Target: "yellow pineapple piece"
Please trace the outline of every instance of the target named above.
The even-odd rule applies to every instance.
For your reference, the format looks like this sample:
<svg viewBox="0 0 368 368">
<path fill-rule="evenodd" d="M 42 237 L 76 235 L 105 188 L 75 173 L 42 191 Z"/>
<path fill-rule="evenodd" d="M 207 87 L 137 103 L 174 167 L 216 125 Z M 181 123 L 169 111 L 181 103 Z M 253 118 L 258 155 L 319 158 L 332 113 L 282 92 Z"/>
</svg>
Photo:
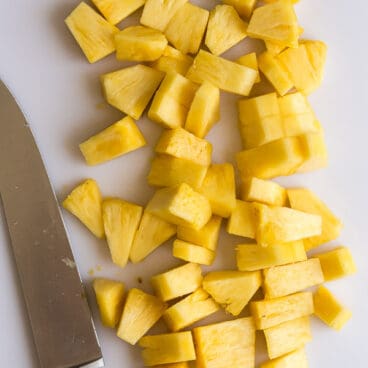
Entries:
<svg viewBox="0 0 368 368">
<path fill-rule="evenodd" d="M 96 62 L 115 51 L 114 36 L 120 29 L 109 23 L 89 6 L 85 3 L 81 2 L 64 21 L 90 63 Z"/>
<path fill-rule="evenodd" d="M 102 323 L 107 327 L 115 328 L 120 319 L 123 308 L 124 287 L 123 283 L 111 280 L 105 279 L 95 279 L 93 282 L 93 288 L 95 293 L 98 306 Z"/>
<path fill-rule="evenodd" d="M 202 83 L 207 81 L 222 90 L 233 93 L 248 96 L 259 74 L 253 69 L 211 54 L 201 49 L 193 61 L 193 63 L 187 74 L 188 78 L 197 83 Z"/>
<path fill-rule="evenodd" d="M 233 6 L 239 14 L 240 15 L 246 18 L 250 17 L 253 11 L 254 7 L 256 3 L 256 0 L 222 0 L 223 3 Z"/>
<path fill-rule="evenodd" d="M 247 35 L 247 25 L 239 16 L 233 6 L 229 5 L 218 5 L 211 10 L 209 17 L 206 36 L 205 40 L 205 44 L 213 55 L 220 55 L 244 39 Z"/>
<path fill-rule="evenodd" d="M 184 332 L 179 332 L 167 334 L 145 336 L 139 340 L 139 344 L 143 349 L 142 354 L 144 365 L 149 367 L 161 364 L 165 364 L 182 362 L 196 360 L 196 355 L 192 335 L 190 331 L 186 331 Z"/>
<path fill-rule="evenodd" d="M 302 347 L 278 358 L 269 361 L 262 364 L 259 368 L 291 368 L 295 367 L 300 368 L 308 368 L 308 363 L 306 353 L 304 347 Z"/>
<path fill-rule="evenodd" d="M 79 147 L 88 165 L 96 165 L 110 160 L 147 145 L 145 139 L 133 119 L 128 116 L 109 127 L 80 144 Z"/>
<path fill-rule="evenodd" d="M 294 92 L 282 97 L 278 97 L 278 102 L 281 114 L 284 117 L 291 115 L 298 115 L 306 113 L 313 112 L 311 107 L 306 96 L 299 92 Z"/>
<path fill-rule="evenodd" d="M 257 226 L 257 211 L 258 205 L 250 202 L 245 202 L 240 200 L 236 200 L 236 206 L 231 215 L 228 221 L 226 230 L 230 234 L 241 236 L 253 239 L 255 239 Z"/>
<path fill-rule="evenodd" d="M 252 318 L 240 318 L 238 319 L 195 328 L 193 332 L 197 350 L 197 368 L 207 368 L 224 367 L 239 368 L 253 368 L 255 363 L 255 328 Z"/>
<path fill-rule="evenodd" d="M 262 283 L 261 273 L 259 271 L 253 272 L 227 271 L 220 271 L 216 272 L 211 272 L 206 275 L 203 280 L 203 287 L 213 298 L 219 304 L 229 313 L 235 316 L 239 315 L 260 287 Z"/>
<path fill-rule="evenodd" d="M 121 267 L 125 266 L 128 260 L 134 238 L 140 222 L 143 210 L 141 206 L 118 199 L 111 198 L 103 201 L 102 209 L 103 215 L 104 227 L 108 244 L 113 262 Z"/>
<path fill-rule="evenodd" d="M 250 306 L 252 315 L 254 319 L 257 329 L 262 330 L 279 325 L 279 324 L 299 318 L 313 314 L 314 310 L 313 300 L 313 296 L 311 292 L 302 292 L 274 299 L 257 301 L 251 302 Z"/>
<path fill-rule="evenodd" d="M 202 283 L 201 267 L 197 264 L 192 263 L 188 263 L 161 274 L 152 277 L 151 280 L 152 285 L 156 293 L 163 301 L 167 301 L 192 293 L 200 287 Z"/>
<path fill-rule="evenodd" d="M 265 4 L 266 3 L 273 3 L 279 0 L 263 0 Z M 290 0 L 292 4 L 295 4 L 299 2 L 299 0 Z"/>
<path fill-rule="evenodd" d="M 314 310 L 315 315 L 319 318 L 325 323 L 332 328 L 338 331 L 342 329 L 345 324 L 351 319 L 352 315 L 351 311 L 344 307 L 326 287 L 320 286 L 317 290 L 313 297 L 315 312 Z"/>
<path fill-rule="evenodd" d="M 159 85 L 164 75 L 162 72 L 143 65 L 137 65 L 126 68 L 110 73 L 101 76 L 101 81 L 104 95 L 108 103 L 128 115 L 137 120 L 139 119 Z"/>
<path fill-rule="evenodd" d="M 199 7 L 190 3 L 185 3 L 173 16 L 170 20 L 165 30 L 165 34 L 170 43 L 176 48 L 185 54 L 189 53 L 196 54 L 198 51 L 205 32 L 209 16 L 208 10 Z"/>
<path fill-rule="evenodd" d="M 189 110 L 185 124 L 185 129 L 200 138 L 204 138 L 208 133 L 215 123 L 219 121 L 220 117 L 220 92 L 218 88 L 207 82 L 204 82 L 197 90 Z"/>
<path fill-rule="evenodd" d="M 103 238 L 105 234 L 102 216 L 102 197 L 97 182 L 92 179 L 87 179 L 75 188 L 62 203 L 63 207 L 66 209 L 79 219 L 93 234 L 99 238 Z"/>
<path fill-rule="evenodd" d="M 154 296 L 146 293 L 138 289 L 132 288 L 128 293 L 117 332 L 118 337 L 132 345 L 135 345 L 142 336 L 160 319 L 167 307 L 166 304 Z"/>
<path fill-rule="evenodd" d="M 165 221 L 158 217 L 151 214 L 146 211 L 144 211 L 140 224 L 134 238 L 130 253 L 130 259 L 133 263 L 137 263 L 141 261 L 145 258 L 151 253 L 158 247 L 173 236 L 175 235 L 177 227 Z"/>
<path fill-rule="evenodd" d="M 179 363 L 166 364 L 160 365 L 155 365 L 154 368 L 190 368 L 187 362 L 181 362 Z"/>
<path fill-rule="evenodd" d="M 163 316 L 163 318 L 171 331 L 175 332 L 180 330 L 218 311 L 219 307 L 213 299 L 203 290 L 203 289 L 199 289 L 183 299 L 166 310 Z"/>
<path fill-rule="evenodd" d="M 211 265 L 215 258 L 215 252 L 204 247 L 183 241 L 179 240 L 175 240 L 173 244 L 173 256 L 188 262 L 191 262 L 206 265 Z"/>
<path fill-rule="evenodd" d="M 242 65 L 253 69 L 257 71 L 257 72 L 259 71 L 258 64 L 257 56 L 255 52 L 247 54 L 246 54 L 242 56 L 237 59 L 236 60 L 237 63 Z M 261 80 L 259 73 L 258 73 L 258 77 L 256 79 L 255 83 L 259 83 Z"/>
<path fill-rule="evenodd" d="M 309 287 L 323 283 L 324 279 L 319 259 L 310 259 L 305 261 L 295 263 L 287 265 L 278 266 L 267 269 L 263 271 L 264 275 L 264 282 L 263 287 L 265 294 L 265 298 L 268 299 L 284 296 L 303 290 Z"/>
<path fill-rule="evenodd" d="M 209 167 L 205 178 L 199 190 L 209 201 L 211 205 L 212 213 L 224 217 L 229 217 L 236 206 L 235 172 L 233 166 L 228 163 L 223 164 L 214 164 Z"/>
<path fill-rule="evenodd" d="M 286 46 L 273 41 L 264 40 L 267 52 L 271 54 L 272 55 L 277 55 L 281 53 L 286 47 Z"/>
<path fill-rule="evenodd" d="M 324 70 L 325 64 L 326 62 L 327 46 L 324 42 L 320 41 L 312 40 L 303 40 L 299 43 L 305 46 L 308 56 L 310 62 L 314 70 L 315 75 L 318 85 L 321 85 L 323 80 Z"/>
</svg>

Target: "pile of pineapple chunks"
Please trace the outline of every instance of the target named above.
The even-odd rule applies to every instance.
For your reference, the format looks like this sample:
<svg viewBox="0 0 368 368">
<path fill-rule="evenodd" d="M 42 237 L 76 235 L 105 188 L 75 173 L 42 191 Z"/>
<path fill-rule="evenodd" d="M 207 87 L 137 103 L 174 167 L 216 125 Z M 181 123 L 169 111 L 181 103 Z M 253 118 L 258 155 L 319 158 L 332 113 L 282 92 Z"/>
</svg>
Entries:
<svg viewBox="0 0 368 368">
<path fill-rule="evenodd" d="M 172 246 L 173 256 L 184 261 L 183 265 L 151 277 L 154 296 L 136 288 L 126 291 L 123 282 L 97 278 L 93 284 L 103 325 L 117 329 L 117 336 L 129 344 L 141 346 L 144 366 L 186 368 L 195 360 L 197 368 L 250 368 L 255 366 L 255 330 L 263 330 L 270 360 L 261 364 L 262 368 L 304 368 L 308 366 L 304 347 L 311 339 L 309 319 L 312 313 L 333 329 L 340 330 L 352 315 L 322 283 L 356 273 L 354 261 L 348 247 L 342 246 L 322 252 L 308 252 L 339 237 L 342 223 L 312 191 L 304 188 L 285 188 L 270 179 L 319 169 L 328 165 L 323 129 L 306 97 L 322 83 L 327 46 L 321 41 L 299 39 L 303 31 L 297 21 L 292 0 L 226 0 L 209 11 L 184 0 L 92 0 L 97 10 L 83 2 L 66 18 L 66 23 L 88 60 L 93 63 L 114 52 L 118 60 L 138 63 L 101 76 L 102 89 L 108 103 L 125 114 L 124 118 L 79 145 L 87 165 L 97 165 L 143 147 L 147 142 L 135 123 L 146 110 L 150 119 L 164 128 L 155 148 L 155 154 L 148 176 L 148 183 L 158 189 L 145 207 L 116 198 L 102 198 L 97 182 L 89 178 L 75 188 L 63 202 L 64 207 L 73 214 L 97 237 L 106 238 L 113 262 L 123 268 L 129 260 L 134 263 L 141 262 L 169 239 L 176 236 Z M 231 163 L 212 163 L 212 144 L 204 138 L 220 118 L 220 91 L 241 95 L 238 101 L 239 131 L 244 149 L 235 156 L 242 185 L 236 189 L 235 169 Z M 204 276 L 200 265 L 210 265 L 215 261 L 220 229 L 225 218 L 227 233 L 245 238 L 236 248 L 237 270 L 210 271 Z M 247 37 L 263 40 L 265 52 L 247 54 L 234 61 L 220 56 Z M 222 309 L 228 313 L 228 321 L 188 329 L 193 324 Z M 143 7 L 140 24 L 120 30 L 116 24 Z M 155 335 L 145 335 L 162 316 L 170 333 Z M 267 80 L 273 90 L 265 94 L 255 92 L 257 84 Z M 250 316 L 243 318 L 245 306 L 249 306 Z"/>
</svg>

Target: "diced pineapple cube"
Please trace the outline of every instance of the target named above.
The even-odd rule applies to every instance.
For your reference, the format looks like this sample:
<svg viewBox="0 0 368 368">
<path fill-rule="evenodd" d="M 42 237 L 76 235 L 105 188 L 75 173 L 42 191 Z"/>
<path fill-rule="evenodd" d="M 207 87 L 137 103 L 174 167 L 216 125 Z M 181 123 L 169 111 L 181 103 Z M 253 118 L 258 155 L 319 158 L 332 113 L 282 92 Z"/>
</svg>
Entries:
<svg viewBox="0 0 368 368">
<path fill-rule="evenodd" d="M 194 337 L 197 349 L 197 368 L 214 368 L 218 367 L 245 368 L 253 368 L 255 363 L 255 328 L 252 318 L 240 318 L 235 320 L 223 322 L 201 327 L 198 327 L 193 330 Z"/>
<path fill-rule="evenodd" d="M 137 65 L 126 68 L 110 73 L 101 76 L 101 81 L 104 95 L 108 103 L 118 109 L 137 120 L 139 119 L 159 85 L 164 75 L 159 71 L 143 65 Z"/>
<path fill-rule="evenodd" d="M 223 3 L 233 6 L 239 14 L 240 15 L 246 18 L 250 17 L 253 11 L 253 9 L 256 3 L 256 0 L 223 0 Z"/>
<path fill-rule="evenodd" d="M 81 2 L 64 21 L 90 63 L 96 62 L 115 51 L 114 36 L 119 30 L 118 28 L 108 22 L 101 16 L 85 3 Z"/>
<path fill-rule="evenodd" d="M 322 83 L 323 79 L 325 63 L 326 62 L 327 46 L 324 42 L 320 41 L 312 40 L 302 40 L 300 43 L 305 46 L 308 56 L 310 62 L 314 70 L 317 81 L 319 85 Z"/>
<path fill-rule="evenodd" d="M 152 285 L 156 293 L 163 301 L 167 301 L 192 293 L 200 287 L 202 283 L 201 267 L 197 264 L 192 263 L 188 263 L 184 265 L 170 270 L 166 272 L 152 277 L 151 280 Z"/>
<path fill-rule="evenodd" d="M 135 345 L 142 336 L 160 319 L 167 307 L 166 304 L 154 296 L 146 293 L 138 289 L 132 288 L 134 289 L 129 290 L 123 311 L 117 332 L 117 336 L 130 344 Z"/>
<path fill-rule="evenodd" d="M 273 41 L 264 40 L 267 52 L 271 54 L 272 55 L 277 55 L 281 53 L 286 47 L 286 46 Z"/>
<path fill-rule="evenodd" d="M 292 264 L 273 267 L 263 271 L 264 275 L 264 282 L 263 286 L 266 299 L 275 298 L 288 295 L 305 289 L 309 287 L 323 283 L 324 279 L 319 259 L 309 259 L 309 260 Z"/>
<path fill-rule="evenodd" d="M 237 59 L 236 60 L 237 63 L 242 65 L 253 69 L 257 71 L 257 73 L 259 71 L 258 64 L 257 56 L 255 52 L 247 54 L 246 54 L 242 56 Z M 259 73 L 258 74 L 258 76 L 255 82 L 255 83 L 259 83 L 261 80 Z"/>
<path fill-rule="evenodd" d="M 275 116 L 280 115 L 280 111 L 279 102 L 276 93 L 271 93 L 263 95 L 252 98 L 240 100 L 238 104 L 239 114 L 245 120 L 252 121 L 258 121 L 270 116 Z"/>
<path fill-rule="evenodd" d="M 95 293 L 98 306 L 102 323 L 107 327 L 115 328 L 120 319 L 123 307 L 124 285 L 123 283 L 111 280 L 105 279 L 95 279 L 93 282 L 93 288 Z"/>
<path fill-rule="evenodd" d="M 228 312 L 235 316 L 239 315 L 260 287 L 262 282 L 261 274 L 259 271 L 253 272 L 227 271 L 220 271 L 216 272 L 211 272 L 206 275 L 203 280 L 203 287 L 213 298 L 219 304 Z"/>
<path fill-rule="evenodd" d="M 312 112 L 312 109 L 310 105 L 306 96 L 299 92 L 291 93 L 285 96 L 278 98 L 278 102 L 281 114 L 283 117 L 291 115 L 298 115 L 306 113 Z"/>
<path fill-rule="evenodd" d="M 66 209 L 79 219 L 93 234 L 99 238 L 103 238 L 105 235 L 102 214 L 102 197 L 97 182 L 92 179 L 87 179 L 75 188 L 62 203 L 64 208 Z"/>
<path fill-rule="evenodd" d="M 188 262 L 191 262 L 206 265 L 211 265 L 215 258 L 215 252 L 204 247 L 183 241 L 179 240 L 175 240 L 173 244 L 173 256 Z"/>
<path fill-rule="evenodd" d="M 231 215 L 228 221 L 226 230 L 230 234 L 241 236 L 253 239 L 255 239 L 256 234 L 257 222 L 257 212 L 258 205 L 253 203 L 236 200 L 236 206 Z"/>
<path fill-rule="evenodd" d="M 290 353 L 264 363 L 259 367 L 261 368 L 308 368 L 308 363 L 306 353 L 304 347 L 296 350 Z"/>
<path fill-rule="evenodd" d="M 203 290 L 203 289 L 199 289 L 172 306 L 165 311 L 163 318 L 171 331 L 175 332 L 180 330 L 218 311 L 219 307 L 213 299 Z"/>
</svg>

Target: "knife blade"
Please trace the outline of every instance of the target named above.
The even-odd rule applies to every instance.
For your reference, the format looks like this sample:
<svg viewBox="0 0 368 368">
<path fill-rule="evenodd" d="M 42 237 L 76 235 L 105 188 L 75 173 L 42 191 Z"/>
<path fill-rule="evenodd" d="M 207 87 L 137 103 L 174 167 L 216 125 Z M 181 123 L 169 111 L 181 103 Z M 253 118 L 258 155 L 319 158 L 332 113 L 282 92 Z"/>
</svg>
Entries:
<svg viewBox="0 0 368 368">
<path fill-rule="evenodd" d="M 24 297 L 36 348 L 41 368 L 103 367 L 103 359 L 80 276 L 76 267 L 58 204 L 41 157 L 30 128 L 18 104 L 2 81 L 0 79 L 0 195 Z"/>
</svg>

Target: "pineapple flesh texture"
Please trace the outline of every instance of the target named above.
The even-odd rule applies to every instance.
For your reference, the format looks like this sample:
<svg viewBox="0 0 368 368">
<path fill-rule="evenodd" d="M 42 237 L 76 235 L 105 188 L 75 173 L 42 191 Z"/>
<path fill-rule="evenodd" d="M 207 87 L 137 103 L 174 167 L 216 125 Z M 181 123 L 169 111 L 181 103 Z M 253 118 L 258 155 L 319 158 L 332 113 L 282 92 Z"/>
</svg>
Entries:
<svg viewBox="0 0 368 368">
<path fill-rule="evenodd" d="M 141 206 L 118 199 L 112 199 L 103 200 L 102 210 L 103 214 L 104 227 L 108 244 L 113 262 L 122 268 L 127 264 L 134 238 L 140 222 L 143 210 Z"/>
<path fill-rule="evenodd" d="M 108 22 L 101 16 L 85 3 L 81 2 L 64 21 L 90 63 L 96 62 L 115 51 L 114 36 L 119 30 L 118 28 Z"/>
<path fill-rule="evenodd" d="M 175 240 L 173 244 L 173 256 L 188 262 L 191 262 L 204 265 L 212 265 L 215 258 L 215 252 L 208 249 L 204 247 L 200 246 L 194 244 L 179 240 Z"/>
<path fill-rule="evenodd" d="M 202 83 L 206 81 L 224 91 L 241 95 L 248 96 L 259 75 L 257 71 L 253 69 L 211 54 L 201 49 L 194 60 L 192 65 L 187 74 L 187 78 L 197 83 Z"/>
<path fill-rule="evenodd" d="M 136 65 L 131 67 L 130 67 L 106 74 L 101 76 L 102 87 L 104 96 L 109 104 L 137 120 L 139 119 L 159 85 L 164 76 L 164 73 L 143 65 Z"/>
<path fill-rule="evenodd" d="M 259 368 L 308 368 L 308 362 L 306 353 L 304 347 L 302 347 L 290 353 L 264 363 Z"/>
<path fill-rule="evenodd" d="M 102 197 L 97 182 L 92 179 L 87 179 L 75 188 L 62 203 L 64 208 L 66 209 L 79 219 L 96 237 L 103 238 L 105 234 L 102 216 Z"/>
<path fill-rule="evenodd" d="M 132 345 L 135 345 L 142 336 L 160 319 L 167 307 L 166 304 L 154 296 L 146 293 L 138 289 L 132 288 L 134 289 L 129 290 L 117 332 L 118 337 Z"/>
<path fill-rule="evenodd" d="M 160 365 L 155 365 L 154 368 L 190 368 L 187 362 L 181 362 L 179 363 L 166 364 Z"/>
<path fill-rule="evenodd" d="M 213 55 L 220 55 L 247 37 L 247 25 L 239 16 L 233 6 L 227 5 L 218 5 L 213 9 L 211 11 L 209 17 L 207 31 L 205 39 L 205 44 Z"/>
<path fill-rule="evenodd" d="M 228 271 L 219 271 L 217 272 L 211 272 L 206 275 L 203 280 L 203 288 L 211 295 L 213 299 L 223 307 L 226 311 L 234 316 L 238 316 L 263 283 L 260 271 L 252 272 Z"/>
<path fill-rule="evenodd" d="M 201 267 L 197 264 L 192 263 L 188 263 L 161 274 L 152 277 L 151 281 L 153 288 L 158 296 L 164 301 L 168 301 L 191 293 L 198 289 L 202 283 Z"/>
<path fill-rule="evenodd" d="M 323 80 L 324 70 L 325 64 L 326 62 L 327 46 L 324 42 L 320 41 L 312 40 L 301 40 L 300 43 L 305 46 L 308 56 L 310 62 L 314 70 L 317 81 L 320 86 Z"/>
<path fill-rule="evenodd" d="M 261 80 L 259 73 L 258 63 L 257 56 L 255 52 L 254 52 L 242 56 L 237 59 L 236 60 L 237 63 L 242 65 L 253 69 L 257 71 L 258 72 L 258 76 L 255 82 L 255 83 L 259 83 Z"/>
<path fill-rule="evenodd" d="M 267 52 L 271 54 L 272 55 L 277 55 L 281 53 L 286 47 L 286 46 L 279 44 L 278 43 L 273 41 L 270 41 L 264 40 Z"/>
<path fill-rule="evenodd" d="M 255 328 L 252 318 L 240 318 L 238 319 L 196 328 L 193 331 L 195 341 L 197 349 L 197 368 L 253 368 L 255 363 Z"/>
<path fill-rule="evenodd" d="M 256 0 L 223 0 L 222 2 L 226 4 L 231 5 L 235 8 L 239 15 L 248 19 L 251 15 L 256 4 Z"/>
<path fill-rule="evenodd" d="M 201 8 L 190 3 L 185 3 L 174 15 L 169 22 L 165 30 L 165 34 L 169 42 L 176 48 L 185 54 L 189 53 L 193 54 L 197 53 L 201 44 L 206 28 L 209 16 L 209 12 L 205 9 Z"/>
<path fill-rule="evenodd" d="M 97 302 L 99 309 L 101 320 L 104 326 L 108 327 L 115 328 L 120 319 L 123 308 L 124 287 L 123 283 L 111 280 L 105 279 L 95 279 L 93 282 L 93 287 L 96 297 Z"/>
<path fill-rule="evenodd" d="M 196 355 L 192 335 L 190 331 L 183 332 L 179 332 L 167 334 L 145 336 L 139 340 L 139 346 L 143 348 L 142 355 L 144 365 L 149 367 L 157 365 L 191 361 L 196 359 Z"/>
<path fill-rule="evenodd" d="M 145 139 L 133 119 L 128 116 L 109 127 L 80 144 L 79 147 L 88 165 L 95 165 L 103 163 L 140 148 L 146 145 Z"/>
<path fill-rule="evenodd" d="M 284 296 L 295 293 L 310 287 L 323 283 L 324 279 L 319 259 L 309 259 L 309 260 L 286 265 L 278 266 L 267 269 L 263 271 L 264 277 L 264 282 L 263 287 L 266 299 L 270 299 Z"/>
<path fill-rule="evenodd" d="M 175 235 L 177 227 L 165 221 L 158 217 L 151 214 L 146 211 L 144 211 L 140 224 L 136 233 L 134 239 L 131 249 L 129 259 L 134 263 L 140 262 L 156 249 L 158 247 L 173 236 Z"/>
<path fill-rule="evenodd" d="M 198 289 L 198 290 L 186 297 L 182 300 L 168 308 L 163 315 L 164 320 L 171 331 L 176 332 L 183 329 L 204 318 L 218 311 L 219 307 L 209 294 L 202 289 Z"/>
</svg>

